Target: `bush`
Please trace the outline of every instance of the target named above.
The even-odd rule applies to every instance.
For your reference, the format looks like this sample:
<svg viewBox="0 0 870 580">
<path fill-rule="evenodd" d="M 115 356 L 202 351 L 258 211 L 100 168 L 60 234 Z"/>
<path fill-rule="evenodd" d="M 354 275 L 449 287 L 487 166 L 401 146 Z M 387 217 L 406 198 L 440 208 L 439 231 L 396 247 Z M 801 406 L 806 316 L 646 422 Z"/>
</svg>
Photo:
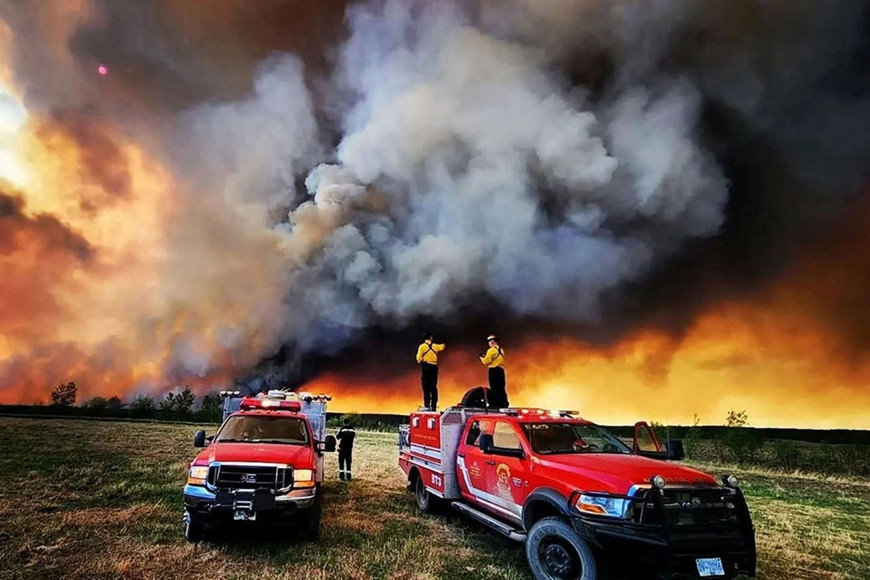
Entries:
<svg viewBox="0 0 870 580">
<path fill-rule="evenodd" d="M 196 414 L 196 419 L 199 420 L 209 422 L 220 422 L 223 414 L 223 406 L 220 396 L 216 394 L 208 394 L 203 397 L 199 411 Z"/>
<path fill-rule="evenodd" d="M 139 395 L 130 403 L 129 408 L 134 418 L 149 418 L 153 415 L 155 408 L 153 400 L 149 396 Z"/>
<path fill-rule="evenodd" d="M 108 400 L 102 397 L 97 396 L 84 403 L 84 407 L 91 410 L 100 411 L 104 410 L 108 408 Z"/>
</svg>

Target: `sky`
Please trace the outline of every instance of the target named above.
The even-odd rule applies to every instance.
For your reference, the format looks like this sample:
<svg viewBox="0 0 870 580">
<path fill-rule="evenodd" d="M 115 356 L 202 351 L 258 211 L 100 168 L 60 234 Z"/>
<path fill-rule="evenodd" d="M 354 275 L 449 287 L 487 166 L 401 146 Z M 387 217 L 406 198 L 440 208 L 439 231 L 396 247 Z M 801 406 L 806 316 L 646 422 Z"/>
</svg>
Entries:
<svg viewBox="0 0 870 580">
<path fill-rule="evenodd" d="M 144 4 L 93 0 L 41 3 L 0 1 L 0 403 L 46 403 L 53 386 L 73 379 L 83 401 L 95 396 L 159 396 L 187 385 L 201 394 L 232 387 L 252 392 L 273 386 L 332 392 L 337 411 L 405 413 L 421 401 L 414 352 L 424 330 L 448 344 L 441 361 L 442 406 L 486 379 L 477 358 L 489 333 L 498 333 L 507 352 L 508 393 L 517 405 L 569 408 L 602 423 L 658 422 L 722 424 L 729 410 L 746 410 L 751 425 L 870 429 L 870 241 L 865 234 L 870 223 L 870 44 L 868 3 L 843 0 L 735 5 L 731 2 L 572 0 L 317 2 L 166 0 Z"/>
</svg>

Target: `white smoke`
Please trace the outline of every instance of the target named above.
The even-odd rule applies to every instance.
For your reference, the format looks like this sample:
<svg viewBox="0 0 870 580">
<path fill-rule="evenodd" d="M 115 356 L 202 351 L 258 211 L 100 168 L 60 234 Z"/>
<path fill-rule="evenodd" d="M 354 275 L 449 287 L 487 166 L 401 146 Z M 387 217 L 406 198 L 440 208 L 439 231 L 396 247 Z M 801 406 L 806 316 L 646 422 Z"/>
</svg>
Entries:
<svg viewBox="0 0 870 580">
<path fill-rule="evenodd" d="M 214 211 L 216 197 L 225 211 L 216 218 L 239 248 L 211 248 L 212 238 L 183 239 L 180 246 L 210 266 L 200 273 L 248 311 L 241 326 L 221 343 L 231 349 L 257 336 L 264 354 L 288 342 L 300 351 L 334 351 L 371 324 L 398 328 L 419 315 L 447 319 L 472 296 L 487 296 L 516 314 L 575 320 L 594 319 L 603 292 L 643 275 L 657 261 L 673 253 L 687 237 L 712 235 L 720 227 L 727 190 L 724 177 L 697 140 L 699 94 L 687 79 L 660 80 L 655 87 L 625 84 L 608 99 L 592 103 L 586 91 L 559 74 L 550 46 L 521 41 L 522 29 L 505 33 L 511 18 L 492 19 L 499 27 L 477 23 L 461 3 L 388 0 L 350 8 L 350 31 L 333 84 L 335 93 L 352 99 L 341 114 L 342 137 L 331 155 L 321 145 L 314 111 L 300 62 L 291 57 L 273 59 L 259 71 L 254 96 L 246 102 L 200 107 L 185 115 L 184 131 L 195 139 L 184 159 L 202 203 L 193 202 L 194 211 Z M 294 184 L 318 157 L 333 160 L 316 166 L 306 177 L 307 199 L 300 199 Z M 180 345 L 187 366 L 202 368 L 201 350 Z M 234 255 L 249 261 L 228 269 Z M 290 210 L 275 225 L 275 211 Z M 254 289 L 280 288 L 280 294 Z"/>
<path fill-rule="evenodd" d="M 374 322 L 398 326 L 421 314 L 448 319 L 467 296 L 486 294 L 520 314 L 579 320 L 595 317 L 602 292 L 643 275 L 654 262 L 673 253 L 686 237 L 713 235 L 721 225 L 727 189 L 723 174 L 697 140 L 700 95 L 686 78 L 663 81 L 654 87 L 627 86 L 605 102 L 594 103 L 559 75 L 543 48 L 499 37 L 476 25 L 457 4 L 389 1 L 350 10 L 351 34 L 343 50 L 338 80 L 343 91 L 357 97 L 341 118 L 345 132 L 335 152 L 336 163 L 318 166 L 306 179 L 311 198 L 290 213 L 288 222 L 277 227 L 283 238 L 282 248 L 294 261 L 288 302 L 298 306 L 290 316 L 287 339 L 305 348 L 333 347 Z"/>
</svg>

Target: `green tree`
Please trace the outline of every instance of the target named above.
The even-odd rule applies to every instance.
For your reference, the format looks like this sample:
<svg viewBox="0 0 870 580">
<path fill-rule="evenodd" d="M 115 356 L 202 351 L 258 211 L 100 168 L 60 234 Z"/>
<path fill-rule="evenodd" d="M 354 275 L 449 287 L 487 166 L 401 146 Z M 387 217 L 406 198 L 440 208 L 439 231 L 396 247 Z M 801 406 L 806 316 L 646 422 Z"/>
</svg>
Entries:
<svg viewBox="0 0 870 580">
<path fill-rule="evenodd" d="M 118 396 L 114 396 L 108 399 L 107 404 L 108 409 L 113 410 L 120 410 L 122 406 L 121 400 Z"/>
<path fill-rule="evenodd" d="M 108 406 L 108 401 L 103 397 L 98 396 L 91 399 L 84 403 L 84 407 L 93 410 L 105 410 Z"/>
<path fill-rule="evenodd" d="M 208 394 L 203 397 L 200 408 L 200 415 L 204 420 L 213 421 L 219 421 L 222 416 L 222 402 L 220 396 L 216 394 Z"/>
<path fill-rule="evenodd" d="M 152 416 L 155 409 L 154 402 L 150 397 L 143 395 L 139 395 L 133 399 L 129 406 L 130 409 L 134 417 L 145 418 Z"/>
<path fill-rule="evenodd" d="M 66 383 L 61 383 L 51 392 L 51 400 L 53 405 L 68 407 L 71 407 L 75 405 L 77 397 L 77 387 L 75 382 L 71 381 Z"/>
<path fill-rule="evenodd" d="M 745 427 L 749 425 L 748 420 L 748 416 L 745 410 L 738 412 L 732 409 L 728 413 L 726 416 L 726 427 Z"/>
<path fill-rule="evenodd" d="M 745 410 L 738 412 L 732 409 L 726 416 L 726 431 L 721 441 L 730 453 L 730 458 L 741 464 L 751 462 L 763 442 L 758 434 L 749 427 L 748 415 Z M 725 460 L 725 454 L 720 452 L 720 457 Z"/>
<path fill-rule="evenodd" d="M 177 393 L 169 392 L 164 400 L 160 403 L 160 409 L 166 413 L 181 416 L 189 415 L 195 402 L 195 396 L 189 386 L 185 386 L 183 390 Z"/>
</svg>

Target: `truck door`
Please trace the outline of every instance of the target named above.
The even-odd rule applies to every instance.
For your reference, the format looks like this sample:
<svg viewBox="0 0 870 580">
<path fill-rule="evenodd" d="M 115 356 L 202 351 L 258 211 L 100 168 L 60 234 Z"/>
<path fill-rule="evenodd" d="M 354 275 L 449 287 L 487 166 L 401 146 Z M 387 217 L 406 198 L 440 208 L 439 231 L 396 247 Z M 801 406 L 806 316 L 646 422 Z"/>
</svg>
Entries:
<svg viewBox="0 0 870 580">
<path fill-rule="evenodd" d="M 485 455 L 487 493 L 492 497 L 493 503 L 521 518 L 523 504 L 529 491 L 525 453 L 519 435 L 514 424 L 508 421 L 497 420 L 493 429 L 493 447 L 490 454 Z"/>
<path fill-rule="evenodd" d="M 464 440 L 460 445 L 458 452 L 457 465 L 460 488 L 467 493 L 477 499 L 480 492 L 485 491 L 486 487 L 485 463 L 486 459 L 480 448 L 479 439 L 481 434 L 491 434 L 493 420 L 473 420 L 470 425 Z"/>
<path fill-rule="evenodd" d="M 662 452 L 662 448 L 652 428 L 645 422 L 637 422 L 634 427 L 633 453 L 658 453 Z"/>
</svg>

